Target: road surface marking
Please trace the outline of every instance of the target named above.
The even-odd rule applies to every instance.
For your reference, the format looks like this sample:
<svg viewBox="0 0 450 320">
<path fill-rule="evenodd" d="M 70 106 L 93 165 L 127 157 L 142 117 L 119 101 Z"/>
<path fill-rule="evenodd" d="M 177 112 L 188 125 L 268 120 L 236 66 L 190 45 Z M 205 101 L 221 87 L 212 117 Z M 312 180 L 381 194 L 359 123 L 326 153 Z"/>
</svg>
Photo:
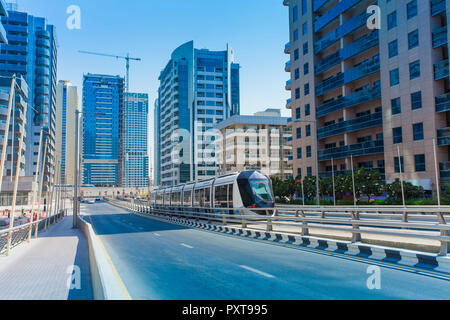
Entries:
<svg viewBox="0 0 450 320">
<path fill-rule="evenodd" d="M 157 233 L 154 233 L 155 236 L 160 237 L 161 235 Z"/>
<path fill-rule="evenodd" d="M 263 276 L 269 278 L 274 278 L 276 277 L 272 275 L 261 271 L 244 265 L 240 265 L 240 267 L 247 270 Z"/>
<path fill-rule="evenodd" d="M 193 249 L 193 247 L 189 245 L 182 243 L 181 242 L 181 246 L 183 246 L 190 249 Z"/>
</svg>

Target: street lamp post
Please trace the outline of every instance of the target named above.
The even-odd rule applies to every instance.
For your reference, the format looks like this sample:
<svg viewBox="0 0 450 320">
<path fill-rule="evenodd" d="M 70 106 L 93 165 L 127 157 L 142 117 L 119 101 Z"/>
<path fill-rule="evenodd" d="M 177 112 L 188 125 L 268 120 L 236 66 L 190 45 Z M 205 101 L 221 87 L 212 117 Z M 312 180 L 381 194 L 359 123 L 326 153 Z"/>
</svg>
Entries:
<svg viewBox="0 0 450 320">
<path fill-rule="evenodd" d="M 81 116 L 85 114 L 102 115 L 107 115 L 104 113 L 91 112 L 87 112 L 79 111 L 77 108 L 75 111 L 75 157 L 74 180 L 74 188 L 73 211 L 73 228 L 76 229 L 77 227 L 77 221 L 79 210 L 79 204 L 78 193 L 79 185 L 78 187 L 79 181 L 79 175 L 80 167 L 79 169 L 80 162 L 79 139 L 80 139 L 79 132 L 79 123 Z"/>
<path fill-rule="evenodd" d="M 317 173 L 316 180 L 316 192 L 317 202 L 317 206 L 320 207 L 320 192 L 319 181 L 320 177 L 319 172 L 319 167 L 318 148 L 318 127 L 317 120 L 295 120 L 296 123 L 306 122 L 309 123 L 314 123 L 315 129 L 315 133 L 314 138 L 315 136 L 314 142 L 315 146 L 316 158 L 316 175 Z"/>
</svg>

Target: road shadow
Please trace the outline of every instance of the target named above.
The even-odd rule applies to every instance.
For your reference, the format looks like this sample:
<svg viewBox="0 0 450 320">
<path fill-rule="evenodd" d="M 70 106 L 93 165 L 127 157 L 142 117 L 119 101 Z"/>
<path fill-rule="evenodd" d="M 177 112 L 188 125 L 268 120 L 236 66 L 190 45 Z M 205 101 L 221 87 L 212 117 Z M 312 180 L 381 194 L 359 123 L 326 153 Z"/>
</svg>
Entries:
<svg viewBox="0 0 450 320">
<path fill-rule="evenodd" d="M 169 231 L 186 230 L 191 228 L 160 221 L 155 219 L 142 217 L 131 214 L 124 214 L 101 214 L 88 216 L 84 216 L 85 221 L 92 223 L 95 231 L 99 236 L 106 235 L 139 233 L 158 232 Z"/>
</svg>

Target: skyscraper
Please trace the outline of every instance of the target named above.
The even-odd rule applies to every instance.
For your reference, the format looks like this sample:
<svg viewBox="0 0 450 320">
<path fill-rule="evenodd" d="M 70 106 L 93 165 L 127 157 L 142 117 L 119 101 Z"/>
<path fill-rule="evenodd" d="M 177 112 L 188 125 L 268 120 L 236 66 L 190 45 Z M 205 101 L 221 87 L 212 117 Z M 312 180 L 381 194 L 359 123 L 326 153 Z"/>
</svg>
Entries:
<svg viewBox="0 0 450 320">
<path fill-rule="evenodd" d="M 14 4 L 8 4 L 9 8 L 8 15 L 1 18 L 9 40 L 7 44 L 2 45 L 0 56 L 0 74 L 4 76 L 10 76 L 15 73 L 24 77 L 29 87 L 28 98 L 28 108 L 26 116 L 26 136 L 25 175 L 33 176 L 37 162 L 40 131 L 44 130 L 45 138 L 48 142 L 48 155 L 45 162 L 44 175 L 44 182 L 49 182 L 53 177 L 55 161 L 56 105 L 56 80 L 57 48 L 55 26 L 46 23 L 45 18 L 36 17 L 24 12 L 18 11 Z"/>
<path fill-rule="evenodd" d="M 125 105 L 121 113 L 120 155 L 119 184 L 122 187 L 147 187 L 149 183 L 149 168 L 148 145 L 148 95 L 140 93 L 126 93 Z"/>
<path fill-rule="evenodd" d="M 316 174 L 316 157 L 319 162 L 319 173 L 331 173 L 333 160 L 336 173 L 351 170 L 351 157 L 355 168 L 362 167 L 371 168 L 381 171 L 389 182 L 399 178 L 402 170 L 404 179 L 429 191 L 436 190 L 437 183 L 433 153 L 433 139 L 437 144 L 437 160 L 441 165 L 441 180 L 448 179 L 450 134 L 449 124 L 450 97 L 448 51 L 449 36 L 448 21 L 450 1 L 440 0 L 403 0 L 389 1 L 355 0 L 342 1 L 336 0 L 284 0 L 283 4 L 289 8 L 290 41 L 285 47 L 285 52 L 291 56 L 284 69 L 291 74 L 285 88 L 291 92 L 291 97 L 287 102 L 287 108 L 292 110 L 293 146 L 294 153 L 293 162 L 295 173 L 303 176 Z M 314 146 L 317 137 L 318 149 Z"/>
<path fill-rule="evenodd" d="M 83 137 L 82 141 L 83 159 L 83 182 L 86 184 L 92 184 L 96 186 L 119 186 L 119 144 L 120 114 L 123 110 L 124 96 L 124 79 L 118 76 L 114 76 L 94 74 L 84 75 L 83 88 L 83 112 L 85 112 L 83 119 Z"/>
<path fill-rule="evenodd" d="M 58 83 L 57 91 L 56 124 L 56 154 L 60 155 L 61 165 L 61 183 L 70 185 L 74 183 L 75 155 L 75 112 L 78 108 L 78 88 L 72 85 L 70 81 L 60 80 Z"/>
<path fill-rule="evenodd" d="M 195 49 L 192 41 L 182 45 L 173 52 L 170 60 L 159 76 L 160 84 L 158 95 L 158 99 L 155 105 L 155 184 L 167 186 L 194 180 L 200 180 L 215 176 L 219 170 L 215 159 L 214 140 L 214 125 L 240 112 L 239 79 L 239 65 L 235 63 L 233 50 L 229 47 L 224 51 L 212 51 L 205 49 Z"/>
</svg>

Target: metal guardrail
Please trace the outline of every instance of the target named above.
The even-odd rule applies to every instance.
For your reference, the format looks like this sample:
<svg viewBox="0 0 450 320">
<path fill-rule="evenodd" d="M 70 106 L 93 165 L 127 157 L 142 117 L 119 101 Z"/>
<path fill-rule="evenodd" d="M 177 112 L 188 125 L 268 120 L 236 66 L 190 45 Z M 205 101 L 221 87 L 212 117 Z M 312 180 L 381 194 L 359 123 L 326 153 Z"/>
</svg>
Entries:
<svg viewBox="0 0 450 320">
<path fill-rule="evenodd" d="M 11 237 L 10 248 L 13 248 L 22 243 L 26 241 L 30 241 L 32 236 L 33 228 L 35 231 L 35 236 L 37 235 L 37 231 L 43 230 L 56 223 L 66 215 L 66 210 L 61 210 L 58 214 L 45 218 L 41 220 L 31 222 L 18 226 L 11 228 L 0 230 L 0 255 L 5 255 L 7 251 L 8 237 Z"/>
<path fill-rule="evenodd" d="M 250 224 L 257 225 L 264 225 L 267 232 L 273 231 L 273 226 L 296 227 L 304 237 L 309 235 L 309 229 L 324 229 L 332 231 L 346 231 L 352 234 L 352 242 L 360 242 L 362 233 L 416 238 L 440 241 L 440 255 L 446 255 L 450 253 L 450 226 L 447 222 L 450 216 L 450 207 L 404 207 L 400 206 L 386 207 L 317 207 L 281 206 L 271 209 L 219 208 L 173 208 L 169 209 L 156 206 L 144 201 L 124 201 L 110 200 L 110 202 L 117 205 L 145 215 L 181 217 L 186 219 L 203 220 L 210 222 L 217 222 L 223 225 L 234 224 L 246 229 Z M 257 215 L 246 214 L 249 210 L 262 213 Z"/>
</svg>

